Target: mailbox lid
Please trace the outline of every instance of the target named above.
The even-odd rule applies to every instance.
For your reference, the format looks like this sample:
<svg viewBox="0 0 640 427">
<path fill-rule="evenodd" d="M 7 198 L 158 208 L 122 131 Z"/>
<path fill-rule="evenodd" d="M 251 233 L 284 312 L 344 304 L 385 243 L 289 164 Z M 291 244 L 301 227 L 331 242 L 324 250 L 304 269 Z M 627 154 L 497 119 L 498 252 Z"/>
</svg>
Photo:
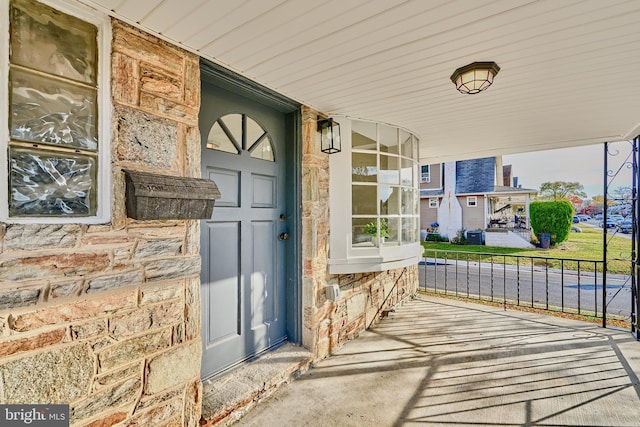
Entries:
<svg viewBox="0 0 640 427">
<path fill-rule="evenodd" d="M 131 192 L 130 196 L 135 197 L 146 197 L 174 199 L 215 200 L 220 199 L 220 193 L 216 184 L 212 181 L 207 179 L 182 177 L 162 175 L 143 172 L 124 170 L 127 182 L 127 193 Z"/>
</svg>

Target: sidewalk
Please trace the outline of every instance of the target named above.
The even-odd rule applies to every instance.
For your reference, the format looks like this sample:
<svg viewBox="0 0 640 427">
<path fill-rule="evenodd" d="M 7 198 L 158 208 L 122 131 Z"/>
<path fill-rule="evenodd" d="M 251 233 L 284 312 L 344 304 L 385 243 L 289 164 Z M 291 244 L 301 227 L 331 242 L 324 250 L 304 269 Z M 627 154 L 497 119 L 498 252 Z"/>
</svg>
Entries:
<svg viewBox="0 0 640 427">
<path fill-rule="evenodd" d="M 630 333 L 600 328 L 594 325 L 570 320 L 433 297 L 419 296 L 357 339 L 347 344 L 333 356 L 321 362 L 250 412 L 237 425 L 243 426 L 390 426 L 413 425 L 534 426 L 543 425 L 566 426 L 640 426 L 640 342 L 635 341 Z"/>
</svg>

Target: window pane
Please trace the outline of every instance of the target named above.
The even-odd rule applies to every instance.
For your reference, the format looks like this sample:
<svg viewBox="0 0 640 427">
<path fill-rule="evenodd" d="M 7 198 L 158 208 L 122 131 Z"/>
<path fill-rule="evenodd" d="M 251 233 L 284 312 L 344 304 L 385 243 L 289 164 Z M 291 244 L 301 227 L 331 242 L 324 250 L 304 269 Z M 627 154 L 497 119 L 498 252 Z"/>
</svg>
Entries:
<svg viewBox="0 0 640 427">
<path fill-rule="evenodd" d="M 411 134 L 403 130 L 400 130 L 401 153 L 404 156 L 413 159 L 413 148 L 412 144 L 413 140 Z"/>
<path fill-rule="evenodd" d="M 399 157 L 388 156 L 381 154 L 380 157 L 380 175 L 379 182 L 389 184 L 400 184 Z"/>
<path fill-rule="evenodd" d="M 251 157 L 269 161 L 275 161 L 274 155 L 273 148 L 270 138 L 268 136 L 251 148 Z"/>
<path fill-rule="evenodd" d="M 236 146 L 229 138 L 221 126 L 217 121 L 212 127 L 210 131 L 208 136 L 206 145 L 208 149 L 218 150 L 235 154 L 239 154 L 239 150 Z"/>
<path fill-rule="evenodd" d="M 352 190 L 352 215 L 377 215 L 377 186 L 353 185 Z"/>
<path fill-rule="evenodd" d="M 384 125 L 379 125 L 380 137 L 380 152 L 386 152 L 394 154 L 399 154 L 398 131 L 399 129 Z"/>
<path fill-rule="evenodd" d="M 414 168 L 416 168 L 416 164 L 411 159 L 401 158 L 401 165 L 402 165 L 400 178 L 401 180 L 401 184 L 407 186 L 413 186 L 413 177 L 415 176 L 415 172 Z"/>
<path fill-rule="evenodd" d="M 243 134 L 242 115 L 240 114 L 228 114 L 218 119 L 221 124 L 226 127 L 229 132 L 231 137 L 239 148 L 243 148 L 242 141 Z"/>
<path fill-rule="evenodd" d="M 417 194 L 417 192 L 411 189 L 403 188 L 402 191 L 402 206 L 401 211 L 403 215 L 418 215 L 418 208 L 419 200 Z"/>
<path fill-rule="evenodd" d="M 96 90 L 65 83 L 58 80 L 41 76 L 13 68 L 10 73 L 11 96 L 10 107 L 10 126 L 11 138 L 18 140 L 40 143 L 62 145 L 91 150 L 97 150 L 97 107 L 96 102 L 97 94 Z"/>
<path fill-rule="evenodd" d="M 252 147 L 255 142 L 267 132 L 253 119 L 247 116 L 246 118 L 247 124 L 246 122 L 247 127 L 246 132 L 246 141 L 247 147 Z"/>
<path fill-rule="evenodd" d="M 372 150 L 377 150 L 376 139 L 377 132 L 375 123 L 355 121 L 352 121 L 352 148 Z"/>
<path fill-rule="evenodd" d="M 414 217 L 402 218 L 402 243 L 411 243 L 419 241 L 419 232 L 417 224 L 417 218 Z"/>
<path fill-rule="evenodd" d="M 57 154 L 41 150 L 16 148 L 10 150 L 10 202 L 9 211 L 12 216 L 79 216 L 96 215 L 96 161 L 93 157 L 81 155 Z"/>
<path fill-rule="evenodd" d="M 40 3 L 23 0 L 14 0 L 11 4 L 10 52 L 11 52 L 10 62 L 30 68 L 71 79 L 95 85 L 96 81 L 97 47 L 97 28 L 93 25 L 57 11 Z"/>
<path fill-rule="evenodd" d="M 374 239 L 377 235 L 377 228 L 374 234 L 371 226 L 367 226 L 367 224 L 377 224 L 377 217 L 371 217 L 369 218 L 352 218 L 352 245 L 356 246 L 360 246 L 369 247 L 376 246 L 374 243 Z"/>
<path fill-rule="evenodd" d="M 385 215 L 396 215 L 400 213 L 399 198 L 400 200 L 400 187 L 394 187 L 386 185 L 380 185 L 379 188 L 380 214 Z"/>
<path fill-rule="evenodd" d="M 380 220 L 385 220 L 388 225 L 388 236 L 385 240 L 383 244 L 385 246 L 396 246 L 399 244 L 400 222 L 400 218 L 383 218 Z"/>
<path fill-rule="evenodd" d="M 376 182 L 377 180 L 376 154 L 371 154 L 355 153 L 352 153 L 352 182 Z"/>
</svg>

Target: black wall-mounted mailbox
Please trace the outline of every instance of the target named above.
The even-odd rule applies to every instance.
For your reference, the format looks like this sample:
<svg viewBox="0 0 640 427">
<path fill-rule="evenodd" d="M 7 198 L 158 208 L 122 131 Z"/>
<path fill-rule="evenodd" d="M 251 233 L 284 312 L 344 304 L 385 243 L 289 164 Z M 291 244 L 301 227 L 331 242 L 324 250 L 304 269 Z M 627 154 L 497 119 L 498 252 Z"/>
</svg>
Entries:
<svg viewBox="0 0 640 427">
<path fill-rule="evenodd" d="M 131 218 L 141 220 L 197 219 L 211 219 L 215 201 L 220 198 L 220 193 L 215 182 L 205 179 L 170 176 L 141 172 L 124 170 L 126 178 L 126 203 L 127 215 Z"/>
</svg>

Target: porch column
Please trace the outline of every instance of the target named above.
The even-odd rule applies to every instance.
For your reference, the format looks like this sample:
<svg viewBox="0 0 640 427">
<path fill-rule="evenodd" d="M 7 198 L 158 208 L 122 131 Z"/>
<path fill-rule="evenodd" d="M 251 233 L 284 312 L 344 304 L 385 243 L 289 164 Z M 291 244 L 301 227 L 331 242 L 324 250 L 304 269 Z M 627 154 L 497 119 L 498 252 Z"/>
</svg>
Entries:
<svg viewBox="0 0 640 427">
<path fill-rule="evenodd" d="M 530 213 L 529 209 L 530 201 L 530 196 L 531 195 L 527 194 L 525 196 L 525 202 L 526 222 L 526 227 L 529 231 L 530 229 Z"/>
</svg>

